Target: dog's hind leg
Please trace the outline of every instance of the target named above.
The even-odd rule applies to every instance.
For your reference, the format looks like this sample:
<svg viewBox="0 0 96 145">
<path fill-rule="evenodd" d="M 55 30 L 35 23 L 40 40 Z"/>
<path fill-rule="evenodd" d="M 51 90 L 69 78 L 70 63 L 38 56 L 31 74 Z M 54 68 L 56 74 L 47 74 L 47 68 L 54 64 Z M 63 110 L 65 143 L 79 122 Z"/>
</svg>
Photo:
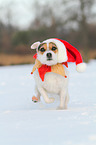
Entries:
<svg viewBox="0 0 96 145">
<path fill-rule="evenodd" d="M 69 101 L 69 97 L 68 90 L 65 98 L 64 107 L 64 109 L 67 109 L 67 106 Z"/>
<path fill-rule="evenodd" d="M 67 109 L 67 100 L 68 102 L 67 97 L 67 90 L 65 89 L 63 90 L 61 90 L 60 95 L 60 104 L 58 108 L 56 109 Z"/>
<path fill-rule="evenodd" d="M 44 99 L 45 102 L 48 103 L 53 103 L 54 102 L 54 98 L 49 98 L 47 94 L 47 93 L 44 88 L 40 87 L 38 89 L 41 95 Z"/>
</svg>

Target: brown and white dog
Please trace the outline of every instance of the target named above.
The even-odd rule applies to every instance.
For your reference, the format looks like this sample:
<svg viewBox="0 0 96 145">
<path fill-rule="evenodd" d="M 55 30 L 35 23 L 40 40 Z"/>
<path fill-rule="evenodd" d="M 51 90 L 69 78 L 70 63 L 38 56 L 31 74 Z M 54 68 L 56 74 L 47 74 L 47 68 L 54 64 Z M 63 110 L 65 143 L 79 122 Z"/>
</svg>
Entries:
<svg viewBox="0 0 96 145">
<path fill-rule="evenodd" d="M 37 100 L 40 100 L 40 96 L 42 96 L 44 99 L 46 103 L 52 103 L 54 102 L 54 98 L 50 98 L 48 97 L 48 93 L 52 93 L 57 94 L 60 96 L 60 104 L 58 108 L 61 109 L 67 109 L 67 105 L 69 100 L 68 87 L 68 73 L 67 69 L 62 65 L 66 62 L 68 62 L 68 53 L 65 45 L 60 42 L 59 40 L 55 39 L 47 39 L 41 43 L 39 42 L 35 42 L 31 47 L 31 49 L 36 49 L 37 53 L 37 56 L 35 64 L 33 68 L 32 73 L 34 72 L 34 76 L 36 84 L 36 94 Z M 77 71 L 83 71 L 85 66 L 85 64 L 81 62 L 80 61 L 77 65 Z M 44 69 L 44 72 L 46 68 L 52 69 L 42 74 Z M 72 58 L 70 59 L 73 59 L 72 61 L 75 59 Z"/>
</svg>

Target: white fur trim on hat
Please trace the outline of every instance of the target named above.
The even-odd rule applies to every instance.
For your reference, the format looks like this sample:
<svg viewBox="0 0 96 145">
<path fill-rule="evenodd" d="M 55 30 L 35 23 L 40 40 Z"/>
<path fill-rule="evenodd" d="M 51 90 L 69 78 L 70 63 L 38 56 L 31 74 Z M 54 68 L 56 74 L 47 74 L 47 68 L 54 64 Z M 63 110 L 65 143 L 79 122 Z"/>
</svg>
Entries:
<svg viewBox="0 0 96 145">
<path fill-rule="evenodd" d="M 79 72 L 84 72 L 86 69 L 86 64 L 84 63 L 79 63 L 78 65 L 77 63 L 76 70 Z"/>
<path fill-rule="evenodd" d="M 65 45 L 60 41 L 56 39 L 52 38 L 53 39 L 48 39 L 42 42 L 44 43 L 48 43 L 52 42 L 55 43 L 58 49 L 58 63 L 66 62 L 68 58 L 67 55 L 67 53 Z"/>
</svg>

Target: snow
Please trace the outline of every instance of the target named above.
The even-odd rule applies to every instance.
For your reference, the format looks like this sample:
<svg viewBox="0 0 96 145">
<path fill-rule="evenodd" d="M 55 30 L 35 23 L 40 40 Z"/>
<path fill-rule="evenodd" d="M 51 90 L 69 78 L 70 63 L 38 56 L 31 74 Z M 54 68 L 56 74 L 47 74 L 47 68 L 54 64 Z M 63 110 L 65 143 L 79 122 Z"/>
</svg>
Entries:
<svg viewBox="0 0 96 145">
<path fill-rule="evenodd" d="M 69 64 L 70 79 L 69 80 L 69 89 L 70 101 L 68 106 L 68 110 L 56 110 L 59 104 L 59 99 L 57 95 L 54 104 L 46 104 L 41 97 L 41 102 L 36 104 L 31 101 L 31 99 L 34 94 L 35 83 L 34 80 L 33 75 L 30 75 L 33 65 L 12 66 L 0 67 L 0 145 L 96 145 L 96 60 L 92 60 L 88 63 L 86 72 L 82 73 L 78 73 L 75 69 L 77 67 L 73 64 Z"/>
</svg>

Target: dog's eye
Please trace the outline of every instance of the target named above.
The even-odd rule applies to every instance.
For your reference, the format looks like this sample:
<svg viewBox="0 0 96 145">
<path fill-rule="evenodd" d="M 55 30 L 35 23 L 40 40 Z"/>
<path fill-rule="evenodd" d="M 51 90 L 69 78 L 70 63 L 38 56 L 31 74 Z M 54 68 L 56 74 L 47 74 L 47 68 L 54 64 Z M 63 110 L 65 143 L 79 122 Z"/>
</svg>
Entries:
<svg viewBox="0 0 96 145">
<path fill-rule="evenodd" d="M 45 50 L 43 47 L 39 50 L 42 52 L 46 51 Z"/>
<path fill-rule="evenodd" d="M 54 52 L 57 48 L 56 47 L 52 47 L 52 49 Z"/>
</svg>

